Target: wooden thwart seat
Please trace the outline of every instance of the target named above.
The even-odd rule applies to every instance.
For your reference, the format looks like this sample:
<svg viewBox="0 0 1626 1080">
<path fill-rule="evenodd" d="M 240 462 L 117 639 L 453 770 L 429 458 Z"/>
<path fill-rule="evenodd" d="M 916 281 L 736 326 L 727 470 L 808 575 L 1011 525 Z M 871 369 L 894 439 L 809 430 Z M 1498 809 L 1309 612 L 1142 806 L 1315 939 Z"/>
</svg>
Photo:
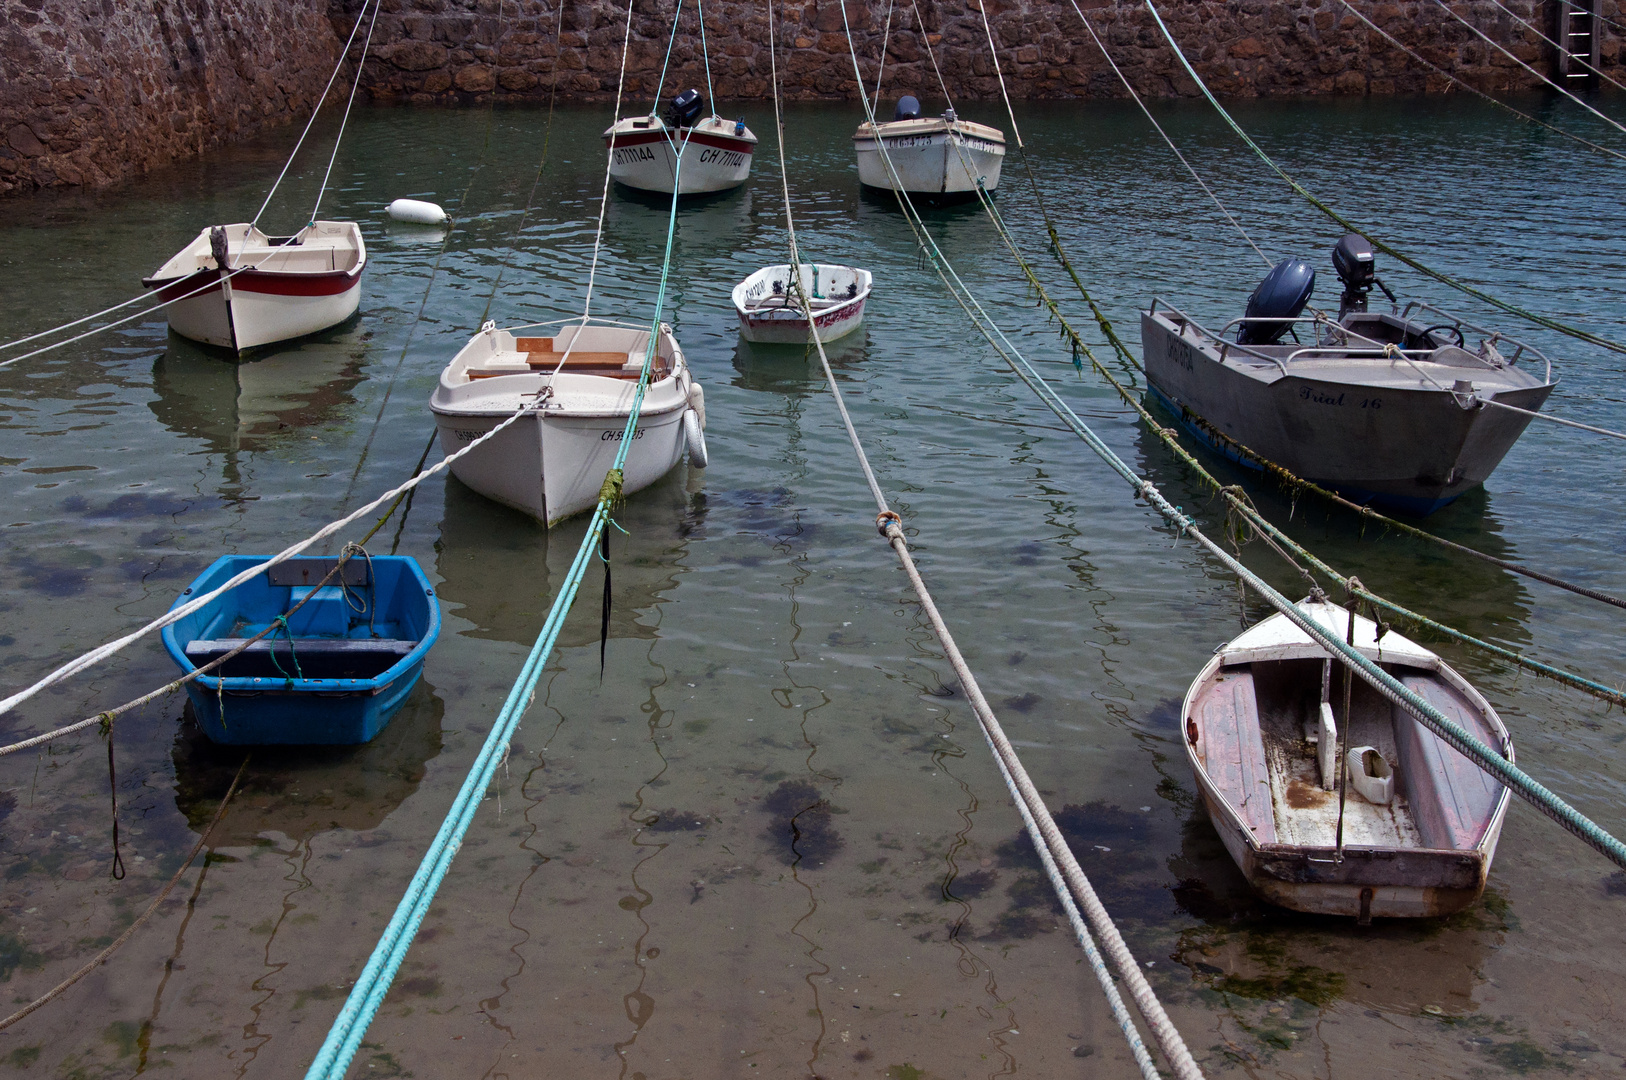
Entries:
<svg viewBox="0 0 1626 1080">
<path fill-rule="evenodd" d="M 1203 697 L 1193 704 L 1199 737 L 1198 747 L 1208 774 L 1241 817 L 1258 843 L 1267 844 L 1277 841 L 1270 774 L 1262 738 L 1252 672 L 1241 666 L 1226 669 Z"/>
</svg>

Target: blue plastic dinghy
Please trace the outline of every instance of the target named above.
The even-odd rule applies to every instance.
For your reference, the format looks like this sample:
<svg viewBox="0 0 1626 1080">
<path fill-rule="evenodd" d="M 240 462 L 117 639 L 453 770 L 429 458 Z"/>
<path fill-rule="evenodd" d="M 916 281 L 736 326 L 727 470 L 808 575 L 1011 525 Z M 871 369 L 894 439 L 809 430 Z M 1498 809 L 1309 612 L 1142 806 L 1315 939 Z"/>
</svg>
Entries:
<svg viewBox="0 0 1626 1080">
<path fill-rule="evenodd" d="M 358 744 L 368 742 L 389 722 L 419 678 L 425 656 L 439 635 L 440 615 L 432 586 L 414 559 L 400 556 L 353 557 L 326 586 L 316 587 L 334 568 L 336 558 L 296 557 L 253 578 L 163 630 L 164 646 L 185 673 L 216 659 L 285 617 L 285 623 L 219 668 L 186 684 L 200 727 L 214 742 L 232 744 Z M 178 607 L 271 557 L 235 555 L 216 560 L 175 602 Z"/>
</svg>

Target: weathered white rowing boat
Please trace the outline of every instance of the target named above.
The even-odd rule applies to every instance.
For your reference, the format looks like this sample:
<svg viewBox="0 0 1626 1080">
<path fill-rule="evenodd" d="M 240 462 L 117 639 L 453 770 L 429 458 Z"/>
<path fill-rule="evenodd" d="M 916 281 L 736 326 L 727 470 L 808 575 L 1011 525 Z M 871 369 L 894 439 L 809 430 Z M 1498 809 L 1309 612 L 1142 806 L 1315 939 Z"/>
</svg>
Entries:
<svg viewBox="0 0 1626 1080">
<path fill-rule="evenodd" d="M 450 455 L 486 433 L 529 403 L 534 410 L 450 467 L 453 474 L 473 491 L 551 524 L 597 505 L 600 489 L 621 442 L 650 343 L 650 330 L 600 321 L 581 326 L 578 320 L 549 337 L 519 337 L 488 322 L 445 368 L 430 401 L 444 454 Z M 692 466 L 706 467 L 704 393 L 694 381 L 669 325 L 662 323 L 656 336 L 650 378 L 623 474 L 623 493 L 634 493 L 662 478 L 687 454 Z"/>
<path fill-rule="evenodd" d="M 1302 260 L 1285 260 L 1262 282 L 1248 306 L 1248 315 L 1212 333 L 1177 308 L 1156 300 L 1142 315 L 1143 354 L 1150 392 L 1203 442 L 1252 468 L 1258 465 L 1224 444 L 1226 436 L 1303 478 L 1333 487 L 1359 501 L 1373 501 L 1416 514 L 1430 514 L 1489 477 L 1532 419 L 1489 402 L 1538 411 L 1555 385 L 1545 356 L 1528 346 L 1420 302 L 1386 312 L 1367 312 L 1364 293 L 1376 283 L 1370 246 L 1359 237 L 1345 237 L 1333 257 L 1346 286 L 1339 318 L 1302 314 L 1314 285 L 1314 271 Z M 1514 366 L 1527 354 L 1546 366 L 1541 376 Z M 1311 330 L 1310 340 L 1281 341 L 1288 331 Z M 1481 337 L 1476 349 L 1467 348 L 1468 331 Z"/>
<path fill-rule="evenodd" d="M 1247 630 L 1220 649 L 1194 681 L 1183 703 L 1184 743 L 1206 810 L 1228 851 L 1253 888 L 1271 902 L 1300 911 L 1362 918 L 1440 916 L 1468 907 L 1484 890 L 1509 800 L 1507 789 L 1358 677 L 1350 688 L 1348 712 L 1344 711 L 1346 669 L 1332 661 L 1329 651 L 1279 613 Z M 1513 761 L 1514 751 L 1506 729 L 1488 702 L 1437 655 L 1391 630 L 1379 637 L 1373 621 L 1355 616 L 1354 647 L 1489 747 Z M 1305 600 L 1298 609 L 1347 641 L 1350 615 L 1335 604 Z"/>
<path fill-rule="evenodd" d="M 759 269 L 734 288 L 732 296 L 742 335 L 751 342 L 805 344 L 812 341 L 807 319 L 790 279 L 790 264 L 780 264 Z M 859 328 L 873 280 L 869 270 L 829 264 L 802 263 L 799 268 L 800 286 L 811 305 L 818 341 L 831 342 Z"/>
<path fill-rule="evenodd" d="M 891 122 L 860 124 L 853 137 L 860 182 L 868 187 L 892 192 L 900 187 L 909 194 L 935 198 L 941 201 L 973 197 L 979 184 L 990 194 L 998 187 L 1005 149 L 1004 135 L 999 129 L 958 119 L 952 107 L 936 118 L 920 118 L 918 101 L 911 97 L 902 98 Z"/>
<path fill-rule="evenodd" d="M 361 275 L 368 259 L 358 224 L 351 222 L 317 221 L 289 237 L 271 237 L 246 222 L 207 228 L 142 284 L 159 292 L 171 329 L 186 338 L 238 352 L 316 333 L 346 321 L 359 309 Z"/>
<path fill-rule="evenodd" d="M 637 190 L 671 195 L 676 178 L 679 196 L 721 192 L 737 187 L 748 178 L 757 138 L 742 120 L 730 121 L 714 114 L 702 119 L 707 102 L 692 89 L 675 97 L 665 117 L 651 115 L 620 119 L 602 134 L 612 154 L 610 174 L 616 182 Z"/>
</svg>

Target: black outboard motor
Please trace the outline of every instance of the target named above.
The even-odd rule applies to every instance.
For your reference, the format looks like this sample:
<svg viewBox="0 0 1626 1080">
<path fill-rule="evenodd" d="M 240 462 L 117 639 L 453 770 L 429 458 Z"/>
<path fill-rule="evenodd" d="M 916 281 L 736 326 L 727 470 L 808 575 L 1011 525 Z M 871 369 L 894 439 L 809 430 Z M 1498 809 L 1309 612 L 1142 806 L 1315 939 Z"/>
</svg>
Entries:
<svg viewBox="0 0 1626 1080">
<path fill-rule="evenodd" d="M 697 120 L 701 118 L 706 108 L 706 101 L 697 89 L 692 88 L 677 95 L 672 99 L 664 120 L 668 127 L 679 128 L 692 127 Z"/>
<path fill-rule="evenodd" d="M 1300 315 L 1312 296 L 1315 280 L 1315 272 L 1309 263 L 1301 259 L 1289 258 L 1277 263 L 1256 288 L 1249 301 L 1245 313 L 1248 319 L 1273 319 L 1290 320 Z M 1237 343 L 1247 345 L 1274 345 L 1292 325 L 1289 321 L 1276 322 L 1245 322 L 1238 328 Z"/>
<path fill-rule="evenodd" d="M 905 95 L 898 101 L 894 115 L 894 121 L 914 120 L 920 118 L 921 108 L 919 101 L 913 96 Z"/>
<path fill-rule="evenodd" d="M 1342 237 L 1332 251 L 1332 261 L 1336 272 L 1344 287 L 1340 302 L 1339 320 L 1348 312 L 1365 312 L 1367 308 L 1367 295 L 1375 284 L 1393 304 L 1396 298 L 1376 276 L 1373 247 L 1367 239 L 1352 232 Z"/>
</svg>

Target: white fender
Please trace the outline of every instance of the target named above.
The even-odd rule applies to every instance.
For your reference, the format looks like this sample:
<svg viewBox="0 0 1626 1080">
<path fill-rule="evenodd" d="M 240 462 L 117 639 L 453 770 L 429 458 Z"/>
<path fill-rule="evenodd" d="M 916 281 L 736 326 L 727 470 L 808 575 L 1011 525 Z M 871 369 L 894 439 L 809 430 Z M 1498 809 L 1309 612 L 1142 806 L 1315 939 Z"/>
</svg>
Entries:
<svg viewBox="0 0 1626 1080">
<path fill-rule="evenodd" d="M 699 425 L 703 430 L 707 423 L 704 400 L 704 392 L 699 383 L 691 378 L 688 394 L 688 404 L 693 411 L 698 414 Z"/>
<path fill-rule="evenodd" d="M 387 208 L 387 212 L 392 219 L 416 224 L 429 225 L 441 224 L 447 221 L 447 214 L 441 207 L 433 203 L 411 199 L 402 198 L 392 201 Z"/>
<path fill-rule="evenodd" d="M 696 411 L 692 408 L 685 411 L 683 421 L 688 458 L 691 466 L 697 469 L 705 469 L 708 464 L 708 454 L 700 417 Z"/>
</svg>

